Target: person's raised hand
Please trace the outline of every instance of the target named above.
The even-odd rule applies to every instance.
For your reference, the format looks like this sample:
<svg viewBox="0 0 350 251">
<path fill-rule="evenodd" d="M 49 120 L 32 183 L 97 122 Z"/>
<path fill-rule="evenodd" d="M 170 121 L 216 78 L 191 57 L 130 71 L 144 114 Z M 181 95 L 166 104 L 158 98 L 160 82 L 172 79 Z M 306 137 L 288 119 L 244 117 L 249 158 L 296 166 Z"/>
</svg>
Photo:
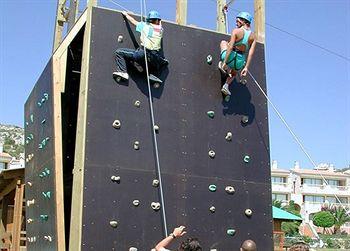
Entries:
<svg viewBox="0 0 350 251">
<path fill-rule="evenodd" d="M 173 230 L 173 235 L 176 237 L 180 237 L 186 234 L 186 231 L 184 231 L 185 227 L 186 226 L 180 226 L 178 227 Z"/>
</svg>

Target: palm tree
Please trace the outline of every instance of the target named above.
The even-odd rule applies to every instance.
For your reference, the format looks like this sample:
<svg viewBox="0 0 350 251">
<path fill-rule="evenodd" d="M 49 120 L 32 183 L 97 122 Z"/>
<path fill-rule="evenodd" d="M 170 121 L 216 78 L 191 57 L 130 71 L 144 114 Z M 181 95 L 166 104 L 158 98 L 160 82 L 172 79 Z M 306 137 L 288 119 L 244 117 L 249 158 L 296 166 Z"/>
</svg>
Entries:
<svg viewBox="0 0 350 251">
<path fill-rule="evenodd" d="M 346 223 L 349 222 L 350 222 L 350 215 L 348 214 L 347 213 L 346 209 L 342 207 L 339 207 L 333 206 L 331 210 L 331 212 L 334 218 L 334 234 L 337 234 L 339 231 L 341 226 Z"/>
</svg>

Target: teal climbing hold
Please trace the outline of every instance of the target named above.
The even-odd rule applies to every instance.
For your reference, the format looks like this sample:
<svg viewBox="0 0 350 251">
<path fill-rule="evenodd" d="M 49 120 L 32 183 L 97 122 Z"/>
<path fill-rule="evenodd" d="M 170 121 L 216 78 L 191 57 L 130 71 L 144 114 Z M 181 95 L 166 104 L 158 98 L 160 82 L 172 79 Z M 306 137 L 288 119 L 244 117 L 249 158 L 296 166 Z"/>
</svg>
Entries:
<svg viewBox="0 0 350 251">
<path fill-rule="evenodd" d="M 41 122 L 41 124 L 44 124 L 46 121 L 46 119 L 43 119 Z"/>
<path fill-rule="evenodd" d="M 31 123 L 35 122 L 34 121 L 34 115 L 32 114 L 31 113 L 30 118 Z"/>
<path fill-rule="evenodd" d="M 211 192 L 215 192 L 217 188 L 216 185 L 212 184 L 210 186 L 209 184 L 209 189 Z"/>
<path fill-rule="evenodd" d="M 227 229 L 227 235 L 234 236 L 235 235 L 236 231 L 235 229 Z"/>
<path fill-rule="evenodd" d="M 47 221 L 48 219 L 48 215 L 44 214 L 42 214 L 41 213 L 40 218 L 42 221 Z"/>
<path fill-rule="evenodd" d="M 43 147 L 42 143 L 39 143 L 38 148 L 40 149 L 44 148 Z"/>
<path fill-rule="evenodd" d="M 37 102 L 38 107 L 41 107 L 42 105 L 43 104 L 39 101 L 40 102 Z"/>
<path fill-rule="evenodd" d="M 27 122 L 25 122 L 26 126 L 29 126 L 29 122 L 25 121 Z"/>
<path fill-rule="evenodd" d="M 43 95 L 46 100 L 50 99 L 49 98 L 49 94 L 48 93 L 44 93 Z"/>
<path fill-rule="evenodd" d="M 51 192 L 49 191 L 45 192 L 42 192 L 42 194 L 45 198 L 50 199 L 51 197 Z"/>
<path fill-rule="evenodd" d="M 208 55 L 207 58 L 207 62 L 210 66 L 212 64 L 213 58 L 211 55 Z"/>
<path fill-rule="evenodd" d="M 215 112 L 213 111 L 208 111 L 207 114 L 209 118 L 214 118 L 215 114 Z"/>
<path fill-rule="evenodd" d="M 245 163 L 249 163 L 250 159 L 250 157 L 251 156 L 248 155 L 244 156 L 243 160 Z"/>
</svg>

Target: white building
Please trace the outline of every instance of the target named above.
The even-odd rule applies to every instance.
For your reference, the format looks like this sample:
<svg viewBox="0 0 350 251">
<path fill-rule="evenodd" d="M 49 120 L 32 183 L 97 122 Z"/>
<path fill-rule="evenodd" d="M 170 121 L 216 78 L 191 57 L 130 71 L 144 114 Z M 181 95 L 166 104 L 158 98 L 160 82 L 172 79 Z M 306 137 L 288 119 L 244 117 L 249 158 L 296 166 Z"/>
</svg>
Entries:
<svg viewBox="0 0 350 251">
<path fill-rule="evenodd" d="M 299 163 L 295 162 L 294 168 L 289 170 L 278 168 L 277 161 L 273 161 L 271 168 L 272 196 L 272 200 L 280 200 L 286 202 L 292 200 L 301 207 L 301 215 L 305 222 L 308 222 L 310 214 L 321 211 L 322 206 L 328 205 L 329 206 L 342 204 L 350 209 L 350 173 L 344 172 L 339 172 L 335 171 L 333 165 L 323 164 L 319 165 L 316 169 L 301 169 Z M 350 225 L 349 223 L 342 228 L 350 233 Z"/>
</svg>

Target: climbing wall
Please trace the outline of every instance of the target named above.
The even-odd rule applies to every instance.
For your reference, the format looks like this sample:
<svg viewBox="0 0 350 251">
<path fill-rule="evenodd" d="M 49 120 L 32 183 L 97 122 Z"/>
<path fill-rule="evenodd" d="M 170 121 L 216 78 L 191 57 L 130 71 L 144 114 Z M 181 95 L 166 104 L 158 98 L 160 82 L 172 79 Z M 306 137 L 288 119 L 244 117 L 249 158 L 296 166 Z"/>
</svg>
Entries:
<svg viewBox="0 0 350 251">
<path fill-rule="evenodd" d="M 129 67 L 130 79 L 127 83 L 117 84 L 112 78 L 112 72 L 116 70 L 113 55 L 114 50 L 121 47 L 134 48 L 133 36 L 138 37 L 128 26 L 119 12 L 94 8 L 92 18 L 91 42 L 89 64 L 84 180 L 82 242 L 82 250 L 127 250 L 131 247 L 149 251 L 163 236 L 162 208 L 165 212 L 167 228 L 170 233 L 175 226 L 185 225 L 189 236 L 197 236 L 205 249 L 237 250 L 245 239 L 253 239 L 260 250 L 272 250 L 271 196 L 270 183 L 268 121 L 266 101 L 249 77 L 245 85 L 236 80 L 231 87 L 232 96 L 230 102 L 225 102 L 220 92 L 222 80 L 217 68 L 220 41 L 228 36 L 209 31 L 164 22 L 165 33 L 163 43 L 165 56 L 171 64 L 163 70 L 161 77 L 165 83 L 158 89 L 152 89 L 155 122 L 159 128 L 157 136 L 162 184 L 157 186 L 159 175 L 157 171 L 146 79 L 141 73 Z M 251 68 L 252 73 L 266 91 L 265 78 L 264 45 L 258 44 Z M 164 190 L 164 204 L 161 203 L 160 188 Z M 212 63 L 207 61 L 208 54 L 213 57 Z M 118 36 L 123 36 L 122 43 L 117 42 Z M 158 211 L 157 203 L 161 204 Z"/>
<path fill-rule="evenodd" d="M 27 246 L 28 250 L 53 250 L 57 249 L 56 234 L 56 210 L 55 183 L 54 160 L 53 115 L 52 82 L 52 62 L 50 60 L 42 73 L 30 95 L 25 105 L 25 156 L 26 166 L 25 174 L 26 186 L 25 190 L 26 204 L 26 218 Z"/>
</svg>

